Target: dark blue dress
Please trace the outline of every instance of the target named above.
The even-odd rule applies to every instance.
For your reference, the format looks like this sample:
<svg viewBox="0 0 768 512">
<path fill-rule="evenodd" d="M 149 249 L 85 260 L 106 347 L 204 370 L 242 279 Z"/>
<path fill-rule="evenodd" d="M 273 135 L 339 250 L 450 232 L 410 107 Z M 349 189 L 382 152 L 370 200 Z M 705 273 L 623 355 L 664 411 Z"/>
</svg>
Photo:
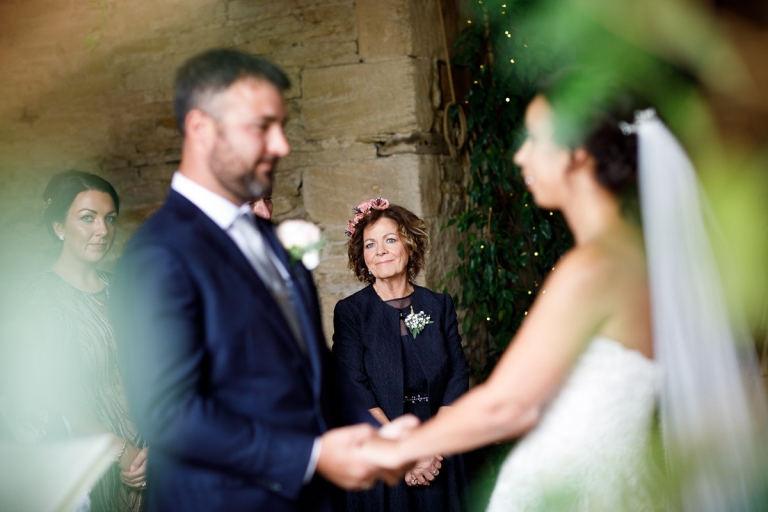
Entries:
<svg viewBox="0 0 768 512">
<path fill-rule="evenodd" d="M 423 422 L 435 415 L 441 406 L 448 405 L 466 391 L 468 384 L 468 371 L 458 332 L 455 311 L 449 296 L 435 293 L 420 287 L 415 287 L 414 293 L 406 297 L 385 302 L 380 299 L 371 286 L 338 303 L 334 315 L 334 353 L 340 370 L 348 373 L 369 409 L 379 406 L 391 420 L 405 413 L 414 414 Z M 445 457 L 439 474 L 429 486 L 409 486 L 402 482 L 394 488 L 381 483 L 368 491 L 347 493 L 346 507 L 349 512 L 450 512 L 463 510 L 462 501 L 466 494 L 466 479 L 461 456 Z M 433 320 L 415 339 L 403 323 L 413 306 L 416 313 L 423 311 Z"/>
</svg>

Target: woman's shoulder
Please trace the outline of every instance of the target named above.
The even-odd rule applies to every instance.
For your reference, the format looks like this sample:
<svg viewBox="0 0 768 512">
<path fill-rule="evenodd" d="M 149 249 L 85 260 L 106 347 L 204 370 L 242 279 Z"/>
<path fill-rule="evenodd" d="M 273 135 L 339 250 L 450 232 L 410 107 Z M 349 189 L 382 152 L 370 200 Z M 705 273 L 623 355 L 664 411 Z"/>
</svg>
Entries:
<svg viewBox="0 0 768 512">
<path fill-rule="evenodd" d="M 430 298 L 440 302 L 444 302 L 451 299 L 450 294 L 434 291 L 428 288 L 421 286 L 413 284 L 414 292 L 414 297 L 425 298 Z"/>
<path fill-rule="evenodd" d="M 577 246 L 568 251 L 561 259 L 554 264 L 553 271 L 548 279 L 548 286 L 556 288 L 568 288 L 577 289 L 585 296 L 593 294 L 603 294 L 613 288 L 615 283 L 622 281 L 621 277 L 630 270 L 627 259 L 627 254 L 611 244 L 600 241 Z"/>
<path fill-rule="evenodd" d="M 439 309 L 444 310 L 450 309 L 453 305 L 453 300 L 451 295 L 447 293 L 437 292 L 425 287 L 419 286 L 414 284 L 414 301 L 421 304 L 430 303 L 436 305 Z"/>
<path fill-rule="evenodd" d="M 356 292 L 338 301 L 336 305 L 336 309 L 347 309 L 359 307 L 360 305 L 368 303 L 374 298 L 378 297 L 370 284 L 367 286 Z"/>
<path fill-rule="evenodd" d="M 49 269 L 36 275 L 30 279 L 26 288 L 26 299 L 32 302 L 46 301 L 52 297 L 57 296 L 62 286 L 62 279 L 52 270 Z"/>
</svg>

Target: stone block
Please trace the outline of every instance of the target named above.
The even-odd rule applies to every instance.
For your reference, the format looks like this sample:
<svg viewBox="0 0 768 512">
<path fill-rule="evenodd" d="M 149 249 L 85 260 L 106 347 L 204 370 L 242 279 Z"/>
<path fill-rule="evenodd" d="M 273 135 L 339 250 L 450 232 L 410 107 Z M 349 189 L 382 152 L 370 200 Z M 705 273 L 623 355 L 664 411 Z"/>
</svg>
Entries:
<svg viewBox="0 0 768 512">
<path fill-rule="evenodd" d="M 432 59 L 437 58 L 445 60 L 445 53 L 442 42 L 442 33 L 441 29 L 437 2 L 433 1 L 409 1 L 410 13 L 410 21 L 412 29 L 411 49 L 410 47 L 409 55 Z M 445 10 L 445 5 L 441 7 Z"/>
<path fill-rule="evenodd" d="M 342 42 L 297 43 L 298 44 L 273 49 L 272 58 L 275 63 L 282 66 L 327 66 L 352 63 L 359 61 L 356 41 L 351 40 Z"/>
<path fill-rule="evenodd" d="M 440 194 L 437 178 L 439 171 L 434 157 L 429 155 L 397 155 L 392 157 L 355 161 L 340 161 L 335 164 L 308 167 L 304 174 L 303 185 L 303 195 L 308 214 L 311 220 L 325 224 L 345 223 L 350 217 L 350 209 L 362 201 L 374 197 L 384 197 L 411 210 L 417 215 L 424 217 L 439 209 Z M 422 187 L 436 189 L 435 193 L 426 194 Z"/>
<path fill-rule="evenodd" d="M 152 35 L 145 37 L 130 41 L 119 46 L 119 55 L 124 56 L 132 54 L 137 54 L 141 55 L 162 53 L 168 50 L 174 44 L 170 35 L 156 36 Z"/>
<path fill-rule="evenodd" d="M 417 59 L 403 58 L 395 60 L 311 69 L 306 69 L 302 75 L 303 80 L 304 116 L 307 138 L 311 140 L 333 137 L 354 137 L 361 141 L 390 133 L 402 133 L 416 131 L 428 131 L 431 126 L 433 114 L 430 103 L 431 66 L 428 62 Z"/>
<path fill-rule="evenodd" d="M 355 5 L 355 12 L 358 25 L 360 57 L 367 61 L 411 55 L 413 26 L 410 21 L 410 15 L 409 0 L 356 0 Z"/>
<path fill-rule="evenodd" d="M 341 142 L 334 139 L 323 141 L 323 144 L 312 147 L 311 150 L 294 150 L 280 162 L 278 169 L 281 171 L 286 170 L 307 168 L 311 166 L 326 165 L 332 165 L 338 162 L 345 161 L 352 161 L 375 158 L 376 154 L 375 146 L 373 144 L 348 141 Z"/>
<path fill-rule="evenodd" d="M 282 12 L 292 8 L 289 2 L 276 2 L 273 0 L 233 0 L 228 2 L 227 16 L 230 21 L 238 21 L 256 18 L 257 19 L 272 16 L 276 13 Z"/>
<path fill-rule="evenodd" d="M 203 27 L 194 27 L 175 34 L 174 48 L 175 52 L 168 53 L 176 53 L 180 50 L 187 55 L 193 55 L 213 48 L 233 46 L 237 32 L 235 28 L 230 26 L 218 26 L 214 25 Z"/>
<path fill-rule="evenodd" d="M 272 47 L 269 38 L 263 37 L 249 38 L 245 37 L 242 41 L 237 41 L 236 46 L 237 49 L 257 55 L 268 55 L 271 51 Z M 239 33 L 235 36 L 237 40 Z"/>
<path fill-rule="evenodd" d="M 396 0 L 356 0 L 355 11 L 358 24 L 360 55 L 365 61 L 371 61 L 408 56 L 428 58 L 443 57 L 442 40 L 436 2 L 432 1 Z"/>
</svg>

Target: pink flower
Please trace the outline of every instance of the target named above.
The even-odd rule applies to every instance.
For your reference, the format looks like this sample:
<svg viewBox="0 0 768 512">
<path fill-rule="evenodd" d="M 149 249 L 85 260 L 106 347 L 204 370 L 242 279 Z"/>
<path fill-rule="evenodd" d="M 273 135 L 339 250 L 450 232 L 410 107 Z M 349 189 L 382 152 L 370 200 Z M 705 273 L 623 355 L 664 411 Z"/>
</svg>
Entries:
<svg viewBox="0 0 768 512">
<path fill-rule="evenodd" d="M 375 198 L 360 203 L 357 207 L 353 208 L 353 212 L 355 213 L 353 220 L 348 221 L 345 233 L 349 238 L 354 234 L 357 224 L 372 210 L 386 210 L 389 206 L 389 201 L 384 198 Z"/>
</svg>

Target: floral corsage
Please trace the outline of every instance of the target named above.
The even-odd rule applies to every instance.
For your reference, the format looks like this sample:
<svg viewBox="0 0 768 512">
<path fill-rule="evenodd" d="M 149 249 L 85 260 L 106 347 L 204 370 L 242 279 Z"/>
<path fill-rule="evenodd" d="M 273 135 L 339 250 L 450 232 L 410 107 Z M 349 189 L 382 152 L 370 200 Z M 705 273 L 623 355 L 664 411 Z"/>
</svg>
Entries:
<svg viewBox="0 0 768 512">
<path fill-rule="evenodd" d="M 277 230 L 277 236 L 281 243 L 289 253 L 292 264 L 300 260 L 308 270 L 312 270 L 318 266 L 319 262 L 319 252 L 325 243 L 320 228 L 314 224 L 310 222 L 302 220 L 285 220 L 278 225 Z"/>
<path fill-rule="evenodd" d="M 422 310 L 419 314 L 414 313 L 413 306 L 410 306 L 411 312 L 403 321 L 410 331 L 414 339 L 416 338 L 418 334 L 422 332 L 426 325 L 434 323 L 434 322 L 430 320 L 430 316 L 425 314 Z"/>
</svg>

